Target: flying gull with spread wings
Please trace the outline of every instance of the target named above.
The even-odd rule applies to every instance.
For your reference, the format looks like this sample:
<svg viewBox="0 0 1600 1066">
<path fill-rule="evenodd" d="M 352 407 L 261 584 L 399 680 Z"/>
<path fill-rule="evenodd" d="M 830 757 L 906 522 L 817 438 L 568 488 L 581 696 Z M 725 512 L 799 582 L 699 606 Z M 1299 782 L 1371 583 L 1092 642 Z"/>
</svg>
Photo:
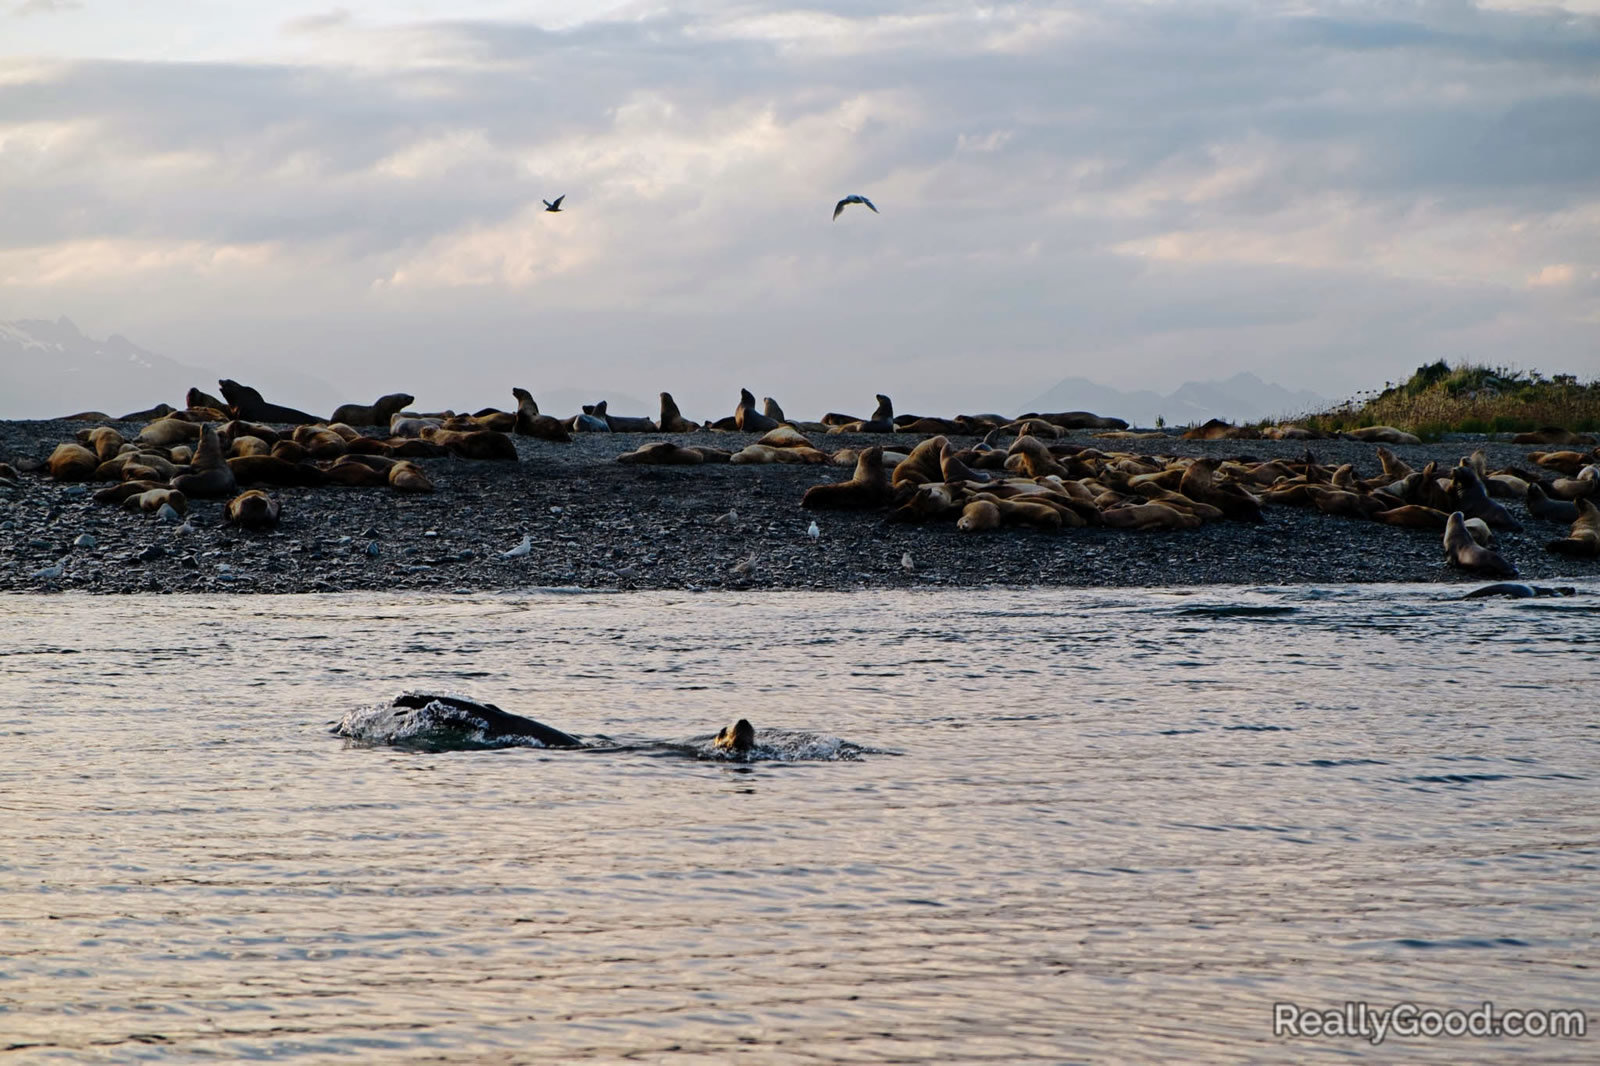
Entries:
<svg viewBox="0 0 1600 1066">
<path fill-rule="evenodd" d="M 565 194 L 560 195 L 554 201 L 544 200 L 545 210 L 549 212 L 559 212 L 562 210 L 561 205 L 565 197 Z"/>
<path fill-rule="evenodd" d="M 877 214 L 878 210 L 866 197 L 855 194 L 851 194 L 842 199 L 837 203 L 833 215 L 835 221 L 848 204 L 863 204 Z"/>
</svg>

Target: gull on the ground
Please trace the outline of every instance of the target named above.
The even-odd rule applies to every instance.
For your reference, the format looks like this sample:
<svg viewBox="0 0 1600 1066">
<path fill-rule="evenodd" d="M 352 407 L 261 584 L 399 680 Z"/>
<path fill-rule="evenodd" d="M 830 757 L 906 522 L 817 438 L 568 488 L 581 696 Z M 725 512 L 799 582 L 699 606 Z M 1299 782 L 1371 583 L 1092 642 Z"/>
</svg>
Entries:
<svg viewBox="0 0 1600 1066">
<path fill-rule="evenodd" d="M 530 555 L 532 546 L 531 535 L 525 534 L 523 538 L 516 546 L 501 553 L 500 554 L 502 558 L 514 558 Z"/>
<path fill-rule="evenodd" d="M 807 530 L 807 535 L 811 540 L 816 541 L 820 536 L 820 528 L 814 519 L 810 524 Z"/>
<path fill-rule="evenodd" d="M 38 579 L 53 580 L 61 578 L 65 572 L 65 561 L 64 559 L 52 565 L 47 566 L 35 572 L 31 576 Z"/>
<path fill-rule="evenodd" d="M 559 212 L 562 210 L 561 205 L 565 197 L 564 193 L 553 201 L 546 200 L 542 201 L 545 205 L 546 212 Z"/>
<path fill-rule="evenodd" d="M 738 522 L 738 515 L 736 510 L 731 509 L 726 514 L 718 516 L 713 522 L 714 526 L 725 527 L 729 527 L 736 526 Z"/>
<path fill-rule="evenodd" d="M 182 515 L 169 503 L 163 502 L 157 512 L 157 519 L 163 523 L 176 525 L 180 523 L 184 520 Z"/>
<path fill-rule="evenodd" d="M 879 213 L 877 208 L 866 197 L 856 194 L 851 194 L 840 200 L 836 205 L 833 215 L 835 221 L 847 205 L 854 204 L 863 204 L 875 213 Z"/>
<path fill-rule="evenodd" d="M 914 572 L 915 566 L 911 555 L 908 551 L 903 553 L 900 562 L 902 570 L 908 573 Z"/>
<path fill-rule="evenodd" d="M 756 557 L 753 552 L 752 554 L 736 563 L 731 569 L 733 573 L 743 576 L 746 576 L 754 572 L 756 564 Z"/>
</svg>

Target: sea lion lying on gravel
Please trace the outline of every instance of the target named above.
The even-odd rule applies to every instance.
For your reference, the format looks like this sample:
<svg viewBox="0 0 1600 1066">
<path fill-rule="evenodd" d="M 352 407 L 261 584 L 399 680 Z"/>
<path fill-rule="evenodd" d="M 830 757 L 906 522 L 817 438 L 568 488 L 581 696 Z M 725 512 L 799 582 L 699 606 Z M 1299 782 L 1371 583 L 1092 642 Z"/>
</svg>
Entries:
<svg viewBox="0 0 1600 1066">
<path fill-rule="evenodd" d="M 1548 549 L 1562 555 L 1580 558 L 1600 558 L 1600 509 L 1587 499 L 1576 501 L 1578 515 L 1567 538 L 1552 541 L 1547 545 Z"/>
<path fill-rule="evenodd" d="M 1501 577 L 1517 577 L 1517 569 L 1496 552 L 1481 545 L 1476 541 L 1466 526 L 1466 517 L 1459 511 L 1455 511 L 1448 518 L 1443 538 L 1444 552 L 1451 565 L 1472 572 Z"/>
<path fill-rule="evenodd" d="M 370 405 L 347 404 L 339 406 L 333 413 L 331 421 L 356 426 L 388 426 L 393 416 L 402 411 L 414 401 L 414 396 L 402 393 L 384 395 Z"/>
<path fill-rule="evenodd" d="M 221 379 L 218 384 L 235 418 L 260 422 L 284 424 L 308 424 L 322 422 L 320 418 L 295 409 L 267 402 L 257 390 L 229 379 Z"/>
</svg>

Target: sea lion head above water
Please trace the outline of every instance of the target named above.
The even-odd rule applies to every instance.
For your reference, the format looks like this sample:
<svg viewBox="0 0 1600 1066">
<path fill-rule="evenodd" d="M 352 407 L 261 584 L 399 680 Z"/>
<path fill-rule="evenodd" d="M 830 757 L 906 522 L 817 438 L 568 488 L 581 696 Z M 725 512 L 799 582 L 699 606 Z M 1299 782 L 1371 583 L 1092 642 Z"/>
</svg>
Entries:
<svg viewBox="0 0 1600 1066">
<path fill-rule="evenodd" d="M 731 725 L 721 729 L 712 742 L 713 747 L 720 752 L 742 753 L 750 751 L 755 745 L 755 729 L 749 721 L 741 718 Z"/>
</svg>

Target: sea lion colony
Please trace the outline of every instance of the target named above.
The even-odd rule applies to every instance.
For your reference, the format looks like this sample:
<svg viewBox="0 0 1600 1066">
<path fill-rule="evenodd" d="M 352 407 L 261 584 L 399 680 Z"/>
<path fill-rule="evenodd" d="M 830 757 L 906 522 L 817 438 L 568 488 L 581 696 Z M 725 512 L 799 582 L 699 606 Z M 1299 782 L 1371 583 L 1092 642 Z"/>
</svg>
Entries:
<svg viewBox="0 0 1600 1066">
<path fill-rule="evenodd" d="M 1193 528 L 1209 521 L 1261 522 L 1264 507 L 1289 506 L 1441 533 L 1448 561 L 1470 572 L 1510 578 L 1517 570 L 1484 541 L 1495 531 L 1521 527 L 1501 500 L 1516 501 L 1536 520 L 1570 524 L 1569 536 L 1550 542 L 1549 550 L 1572 557 L 1600 558 L 1600 450 L 1530 451 L 1530 466 L 1489 470 L 1480 451 L 1446 472 L 1433 464 L 1416 471 L 1379 446 L 1380 473 L 1360 478 L 1351 465 L 1324 467 L 1308 452 L 1300 461 L 1156 457 L 1114 450 L 1115 439 L 1156 435 L 1130 433 L 1124 422 L 1083 412 L 942 418 L 894 414 L 891 399 L 882 394 L 868 419 L 830 412 L 819 422 L 790 421 L 770 396 L 758 411 L 753 393 L 743 389 L 733 416 L 698 425 L 684 418 L 669 393 L 661 393 L 661 419 L 612 415 L 602 401 L 565 420 L 543 415 L 528 390 L 514 388 L 515 411 L 408 413 L 413 396 L 395 392 L 369 405 L 342 405 L 333 421 L 267 402 L 252 388 L 224 379 L 222 400 L 192 388 L 185 411 L 160 406 L 116 420 L 92 412 L 73 417 L 84 421 L 150 420 L 132 440 L 110 425 L 97 425 L 58 445 L 42 466 L 57 481 L 115 481 L 94 499 L 141 512 L 183 516 L 189 498 L 227 498 L 226 519 L 244 528 L 268 528 L 277 522 L 282 504 L 256 485 L 387 487 L 398 492 L 432 492 L 432 478 L 413 460 L 445 457 L 488 461 L 518 458 L 508 433 L 564 442 L 583 432 L 761 431 L 765 436 L 740 450 L 653 441 L 618 457 L 623 464 L 672 465 L 781 463 L 852 466 L 851 478 L 808 488 L 800 504 L 809 509 L 885 512 L 889 522 L 951 522 L 963 533 L 1017 526 L 1053 530 L 1094 525 L 1133 530 Z M 931 434 L 904 454 L 879 447 L 827 451 L 811 438 L 839 433 Z M 1213 421 L 1184 434 L 1187 439 L 1312 439 L 1315 435 L 1292 425 L 1250 430 Z M 1369 427 L 1348 436 L 1359 440 L 1407 443 L 1416 440 L 1390 427 Z M 1531 438 L 1574 445 L 1588 443 L 1577 435 L 1549 428 Z M 1062 439 L 1080 429 L 1098 430 L 1105 447 Z M 354 425 L 382 425 L 387 416 L 387 436 L 365 436 Z M 958 449 L 950 436 L 982 438 Z"/>
</svg>

